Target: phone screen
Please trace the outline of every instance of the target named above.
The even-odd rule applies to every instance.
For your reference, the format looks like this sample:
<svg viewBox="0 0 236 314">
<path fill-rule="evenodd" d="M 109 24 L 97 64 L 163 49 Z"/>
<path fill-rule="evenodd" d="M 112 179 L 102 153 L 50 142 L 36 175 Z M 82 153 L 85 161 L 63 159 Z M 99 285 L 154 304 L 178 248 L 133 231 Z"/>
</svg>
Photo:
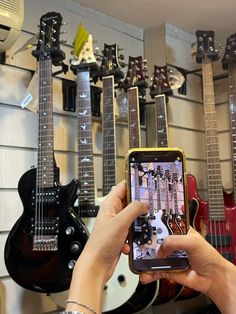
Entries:
<svg viewBox="0 0 236 314">
<path fill-rule="evenodd" d="M 176 251 L 171 255 L 164 259 L 157 258 L 157 251 L 166 236 L 186 234 L 188 226 L 186 216 L 187 218 L 185 199 L 184 168 L 183 156 L 180 151 L 165 151 L 151 151 L 133 152 L 129 157 L 130 193 L 130 201 L 138 200 L 150 203 L 149 204 L 148 214 L 138 217 L 132 225 L 131 238 L 131 246 L 132 266 L 135 271 L 139 271 L 165 269 L 180 269 L 188 267 L 187 255 L 185 251 Z"/>
</svg>

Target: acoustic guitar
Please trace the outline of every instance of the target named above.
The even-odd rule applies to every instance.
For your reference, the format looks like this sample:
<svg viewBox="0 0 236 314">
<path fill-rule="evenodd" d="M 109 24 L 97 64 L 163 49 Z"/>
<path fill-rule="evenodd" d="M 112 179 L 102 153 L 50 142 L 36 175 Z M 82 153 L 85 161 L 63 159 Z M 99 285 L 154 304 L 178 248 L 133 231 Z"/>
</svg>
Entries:
<svg viewBox="0 0 236 314">
<path fill-rule="evenodd" d="M 32 291 L 47 293 L 63 291 L 69 288 L 74 264 L 84 247 L 88 237 L 87 229 L 78 217 L 72 207 L 75 200 L 78 187 L 78 181 L 74 180 L 66 186 L 61 186 L 58 180 L 58 170 L 55 164 L 53 146 L 53 110 L 52 87 L 52 63 L 58 65 L 65 58 L 64 54 L 59 48 L 59 36 L 62 19 L 61 14 L 54 12 L 49 12 L 41 17 L 39 37 L 37 48 L 32 54 L 38 59 L 39 67 L 39 72 L 38 147 L 38 155 L 37 168 L 30 169 L 19 180 L 18 189 L 24 208 L 22 215 L 16 222 L 8 236 L 5 246 L 5 261 L 8 272 L 14 281 L 21 286 Z"/>
</svg>

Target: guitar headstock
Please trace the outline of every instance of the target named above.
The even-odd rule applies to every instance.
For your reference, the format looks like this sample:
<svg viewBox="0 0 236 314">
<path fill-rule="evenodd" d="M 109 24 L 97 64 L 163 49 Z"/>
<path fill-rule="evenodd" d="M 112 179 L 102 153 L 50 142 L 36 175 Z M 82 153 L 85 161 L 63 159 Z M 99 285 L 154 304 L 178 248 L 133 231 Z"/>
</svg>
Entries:
<svg viewBox="0 0 236 314">
<path fill-rule="evenodd" d="M 152 162 L 149 162 L 147 168 L 148 171 L 147 172 L 152 174 L 153 177 L 155 173 L 154 167 Z"/>
<path fill-rule="evenodd" d="M 65 54 L 60 49 L 60 43 L 59 38 L 60 34 L 60 30 L 62 23 L 62 17 L 60 13 L 54 12 L 48 12 L 40 18 L 40 24 L 39 37 L 37 47 L 32 53 L 37 59 L 40 57 L 45 59 L 47 58 L 51 58 L 54 65 L 58 65 L 61 61 L 65 59 Z"/>
<path fill-rule="evenodd" d="M 71 70 L 72 70 L 74 74 L 76 74 L 78 70 L 89 70 L 92 77 L 98 72 L 98 67 L 95 56 L 94 57 L 93 46 L 93 42 L 92 35 L 88 33 L 82 25 L 83 24 L 80 24 L 77 30 L 77 31 L 73 44 L 73 57 L 71 60 Z"/>
<path fill-rule="evenodd" d="M 230 64 L 231 63 L 235 64 L 236 60 L 236 33 L 231 35 L 230 35 L 227 39 L 225 51 L 224 55 L 222 59 L 222 65 L 224 70 L 227 70 Z"/>
<path fill-rule="evenodd" d="M 173 172 L 172 175 L 172 182 L 178 182 L 178 174 L 175 172 Z"/>
<path fill-rule="evenodd" d="M 140 94 L 144 93 L 145 95 L 145 90 L 148 86 L 147 81 L 146 83 L 147 73 L 147 61 L 143 59 L 143 57 L 142 56 L 134 57 L 129 56 L 128 68 L 126 77 L 123 83 L 123 86 L 126 90 L 131 87 L 138 87 Z"/>
<path fill-rule="evenodd" d="M 156 176 L 159 176 L 160 178 L 164 176 L 164 172 L 163 168 L 160 168 L 162 167 L 158 165 L 156 169 Z"/>
<path fill-rule="evenodd" d="M 150 88 L 150 95 L 153 99 L 156 95 L 164 94 L 171 95 L 172 93 L 171 87 L 169 83 L 168 73 L 167 70 L 167 66 L 160 66 L 154 65 L 154 70 L 152 82 L 152 86 Z"/>
<path fill-rule="evenodd" d="M 121 66 L 122 68 L 124 66 L 122 62 L 119 61 L 124 59 L 123 55 L 119 55 L 119 50 L 120 50 L 117 44 L 109 45 L 105 43 L 104 48 L 102 52 L 102 60 L 100 68 L 100 77 L 112 75 L 114 76 L 115 83 L 116 82 L 120 81 L 124 76 L 124 74 L 121 70 Z"/>
<path fill-rule="evenodd" d="M 209 59 L 212 61 L 214 61 L 218 59 L 219 57 L 218 51 L 216 50 L 214 40 L 214 32 L 212 31 L 204 31 L 198 30 L 196 33 L 197 39 L 197 43 L 196 62 L 198 63 L 202 63 L 205 59 Z"/>
</svg>

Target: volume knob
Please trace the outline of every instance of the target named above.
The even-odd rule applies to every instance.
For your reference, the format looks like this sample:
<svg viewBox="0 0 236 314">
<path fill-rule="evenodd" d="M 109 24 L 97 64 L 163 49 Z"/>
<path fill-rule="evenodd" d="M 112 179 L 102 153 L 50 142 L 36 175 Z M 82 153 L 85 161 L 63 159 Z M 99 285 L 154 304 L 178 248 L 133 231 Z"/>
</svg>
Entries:
<svg viewBox="0 0 236 314">
<path fill-rule="evenodd" d="M 78 241 L 74 241 L 74 243 L 73 241 L 70 247 L 70 249 L 72 253 L 76 253 L 80 251 L 81 250 L 81 246 L 79 242 Z"/>
<path fill-rule="evenodd" d="M 70 226 L 68 227 L 67 227 L 65 231 L 66 235 L 72 235 L 75 231 L 74 227 Z"/>
</svg>

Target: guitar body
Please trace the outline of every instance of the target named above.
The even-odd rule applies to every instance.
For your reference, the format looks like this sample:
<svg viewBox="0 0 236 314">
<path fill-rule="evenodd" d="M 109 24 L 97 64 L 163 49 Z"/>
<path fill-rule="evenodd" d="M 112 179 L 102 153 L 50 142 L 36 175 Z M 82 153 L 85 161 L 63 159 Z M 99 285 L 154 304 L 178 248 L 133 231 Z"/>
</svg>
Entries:
<svg viewBox="0 0 236 314">
<path fill-rule="evenodd" d="M 234 194 L 233 192 L 229 193 L 228 193 L 225 191 L 223 191 L 224 203 L 226 207 L 233 207 L 235 202 L 234 201 Z"/>
<path fill-rule="evenodd" d="M 79 255 L 84 247 L 88 237 L 87 231 L 82 223 L 77 217 L 71 206 L 75 200 L 78 183 L 75 179 L 69 184 L 65 186 L 61 186 L 57 183 L 53 188 L 49 188 L 41 197 L 41 204 L 44 211 L 44 216 L 40 222 L 40 226 L 43 226 L 44 231 L 45 243 L 50 238 L 52 243 L 46 243 L 44 247 L 37 250 L 33 249 L 33 239 L 35 232 L 35 213 L 36 167 L 25 173 L 21 178 L 18 185 L 18 189 L 24 208 L 23 213 L 13 227 L 7 239 L 5 249 L 5 261 L 8 272 L 15 282 L 27 289 L 38 292 L 48 293 L 61 291 L 68 289 L 71 279 L 73 266 Z M 54 245 L 55 239 L 55 249 L 49 246 Z M 56 249 L 56 243 L 58 243 L 58 247 Z M 51 196 L 47 195 L 51 192 Z"/>
<path fill-rule="evenodd" d="M 236 262 L 236 210 L 236 205 L 230 206 L 225 205 L 224 210 L 225 216 L 225 220 L 219 221 L 210 221 L 209 217 L 208 202 L 202 200 L 199 195 L 197 191 L 196 179 L 192 175 L 188 175 L 188 184 L 189 196 L 197 200 L 199 205 L 198 209 L 193 217 L 193 222 L 192 226 L 199 232 L 215 247 L 215 243 L 211 243 L 209 235 L 213 233 L 214 237 L 218 235 L 222 237 L 221 241 L 223 245 L 221 248 L 216 249 L 224 256 L 230 260 L 235 264 Z M 234 203 L 231 200 L 227 202 L 229 205 Z M 214 229 L 214 233 L 210 231 Z"/>
<path fill-rule="evenodd" d="M 198 212 L 208 210 L 207 204 L 208 203 L 203 201 L 200 197 L 198 193 L 197 186 L 196 178 L 192 175 L 189 174 L 187 177 L 188 193 L 188 198 L 190 203 L 189 208 L 189 214 L 190 224 L 193 228 L 199 232 L 200 232 L 200 229 L 197 229 L 195 223 Z M 182 301 L 190 299 L 196 297 L 201 293 L 197 291 L 184 286 L 181 291 L 181 292 L 175 300 L 178 301 Z"/>
<path fill-rule="evenodd" d="M 236 206 L 230 207 L 225 206 L 224 211 L 225 215 L 225 219 L 221 221 L 210 221 L 209 216 L 208 206 L 203 206 L 198 208 L 199 209 L 197 214 L 195 218 L 195 222 L 196 230 L 200 232 L 207 240 L 210 244 L 216 248 L 220 254 L 230 261 L 236 264 Z"/>
</svg>

